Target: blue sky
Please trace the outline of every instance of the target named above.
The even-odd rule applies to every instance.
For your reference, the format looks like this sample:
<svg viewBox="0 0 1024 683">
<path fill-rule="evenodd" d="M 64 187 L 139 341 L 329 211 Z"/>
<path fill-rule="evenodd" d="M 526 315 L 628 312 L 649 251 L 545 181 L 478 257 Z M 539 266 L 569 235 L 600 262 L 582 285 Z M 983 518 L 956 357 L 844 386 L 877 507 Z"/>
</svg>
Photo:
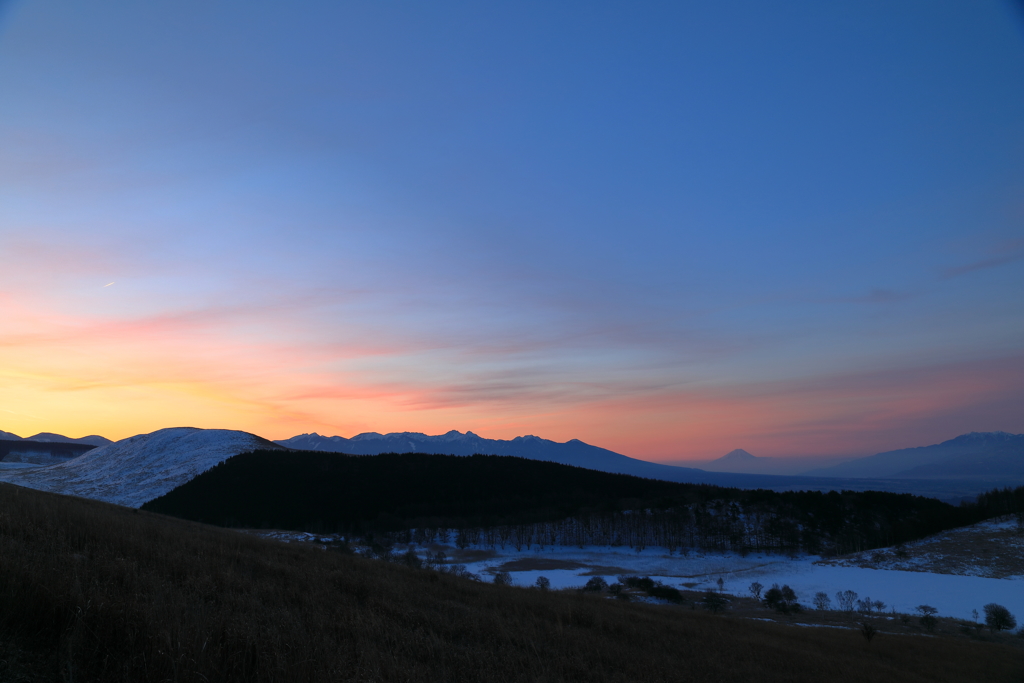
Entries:
<svg viewBox="0 0 1024 683">
<path fill-rule="evenodd" d="M 0 13 L 0 309 L 0 420 L 8 431 L 79 431 L 121 436 L 175 424 L 246 429 L 279 439 L 296 433 L 468 429 L 493 438 L 532 433 L 560 440 L 577 438 L 651 460 L 708 457 L 740 446 L 758 455 L 859 453 L 934 442 L 968 430 L 1024 430 L 1024 16 L 1008 2 L 526 3 L 13 2 Z"/>
</svg>

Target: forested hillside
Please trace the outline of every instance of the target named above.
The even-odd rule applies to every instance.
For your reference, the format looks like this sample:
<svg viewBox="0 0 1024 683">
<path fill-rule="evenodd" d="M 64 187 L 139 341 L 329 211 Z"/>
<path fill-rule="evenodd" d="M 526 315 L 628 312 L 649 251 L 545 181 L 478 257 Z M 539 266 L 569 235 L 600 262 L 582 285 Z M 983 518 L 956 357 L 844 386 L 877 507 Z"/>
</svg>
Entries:
<svg viewBox="0 0 1024 683">
<path fill-rule="evenodd" d="M 995 515 L 993 505 L 1016 506 L 996 496 L 984 504 L 952 506 L 934 499 L 881 492 L 780 492 L 736 489 L 652 480 L 515 457 L 406 454 L 355 456 L 315 452 L 260 451 L 235 456 L 147 505 L 143 509 L 224 526 L 288 529 L 361 535 L 374 533 L 426 542 L 431 540 L 524 546 L 592 544 L 751 551 L 844 553 L 901 543 Z"/>
</svg>

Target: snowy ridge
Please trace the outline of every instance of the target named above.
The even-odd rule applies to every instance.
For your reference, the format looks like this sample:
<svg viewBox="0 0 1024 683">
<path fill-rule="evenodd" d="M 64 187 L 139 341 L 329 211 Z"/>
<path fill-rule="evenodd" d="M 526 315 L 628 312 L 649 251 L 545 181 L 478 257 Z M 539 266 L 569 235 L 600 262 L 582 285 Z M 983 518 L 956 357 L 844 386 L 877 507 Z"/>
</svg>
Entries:
<svg viewBox="0 0 1024 683">
<path fill-rule="evenodd" d="M 722 475 L 711 475 L 696 469 L 664 465 L 636 459 L 574 439 L 561 443 L 531 435 L 519 436 L 509 440 L 484 438 L 470 431 L 463 433 L 453 430 L 441 435 L 429 435 L 413 432 L 381 434 L 375 432 L 363 433 L 350 438 L 338 436 L 325 437 L 313 432 L 274 442 L 293 449 L 346 453 L 350 455 L 376 455 L 384 453 L 433 453 L 464 456 L 478 454 L 512 456 L 582 467 L 603 471 L 674 481 L 690 481 L 704 483 L 718 483 Z M 765 482 L 759 482 L 760 487 L 770 486 Z"/>
<path fill-rule="evenodd" d="M 93 435 L 79 438 L 71 438 L 58 434 L 46 432 L 42 432 L 32 436 L 23 438 L 13 433 L 7 432 L 0 430 L 0 439 L 29 441 L 51 443 L 72 443 L 85 444 L 95 446 L 101 446 L 113 443 L 110 439 L 97 435 Z"/>
<path fill-rule="evenodd" d="M 1020 463 L 1024 458 L 1024 434 L 1012 434 L 1004 432 L 970 432 L 938 444 L 884 452 L 832 466 L 810 470 L 804 473 L 809 476 L 868 478 L 919 478 L 931 476 L 961 476 L 968 474 L 998 476 L 1003 475 L 1020 476 Z M 979 460 L 994 460 L 987 468 L 974 466 Z M 945 472 L 942 465 L 958 463 L 960 467 Z"/>
<path fill-rule="evenodd" d="M 0 470 L 0 481 L 40 490 L 89 498 L 131 507 L 137 507 L 176 488 L 231 456 L 256 449 L 277 449 L 281 447 L 260 437 L 242 431 L 182 427 L 163 429 L 152 433 L 139 435 L 94 449 L 83 455 L 63 463 L 40 467 Z"/>
</svg>

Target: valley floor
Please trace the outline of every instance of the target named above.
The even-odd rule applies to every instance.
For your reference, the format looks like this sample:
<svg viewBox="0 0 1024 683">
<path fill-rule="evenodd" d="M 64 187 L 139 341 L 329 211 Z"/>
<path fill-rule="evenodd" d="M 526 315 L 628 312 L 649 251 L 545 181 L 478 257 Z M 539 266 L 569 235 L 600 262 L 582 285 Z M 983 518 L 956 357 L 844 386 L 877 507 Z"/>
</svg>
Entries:
<svg viewBox="0 0 1024 683">
<path fill-rule="evenodd" d="M 404 553 L 410 546 L 419 556 L 443 551 L 449 564 L 460 564 L 487 581 L 498 571 L 509 571 L 515 586 L 532 586 L 541 575 L 549 579 L 553 588 L 582 587 L 592 576 L 602 576 L 612 584 L 619 575 L 647 576 L 684 591 L 717 590 L 719 578 L 725 594 L 749 598 L 749 586 L 756 581 L 766 588 L 775 584 L 792 586 L 804 607 L 811 608 L 813 596 L 821 590 L 829 595 L 835 605 L 835 593 L 848 590 L 886 604 L 885 610 L 914 615 L 917 605 L 932 605 L 943 616 L 972 621 L 974 609 L 981 615 L 984 605 L 993 602 L 1003 605 L 1024 622 L 1024 537 L 1017 536 L 1016 522 L 988 522 L 930 537 L 905 547 L 905 560 L 887 562 L 878 558 L 895 557 L 893 548 L 837 558 L 734 553 L 670 552 L 663 548 L 649 548 L 639 551 L 625 547 L 551 547 L 516 550 L 513 546 L 459 548 L 449 545 L 395 546 L 393 553 Z M 252 533 L 281 540 L 315 542 L 322 537 L 306 533 L 278 531 Z"/>
</svg>

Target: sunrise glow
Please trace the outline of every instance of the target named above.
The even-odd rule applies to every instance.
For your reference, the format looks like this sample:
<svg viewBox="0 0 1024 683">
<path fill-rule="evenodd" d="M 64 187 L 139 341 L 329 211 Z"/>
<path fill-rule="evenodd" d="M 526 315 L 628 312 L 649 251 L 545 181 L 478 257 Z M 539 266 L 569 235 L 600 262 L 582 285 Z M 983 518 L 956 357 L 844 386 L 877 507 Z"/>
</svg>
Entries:
<svg viewBox="0 0 1024 683">
<path fill-rule="evenodd" d="M 856 10 L 838 5 L 782 15 L 713 11 L 713 4 L 604 7 L 581 21 L 564 7 L 537 21 L 515 4 L 464 9 L 431 3 L 391 13 L 376 5 L 313 4 L 300 11 L 262 4 L 241 19 L 219 3 L 64 6 L 14 2 L 0 17 L 0 427 L 23 436 L 44 431 L 118 439 L 172 425 L 240 429 L 276 440 L 311 431 L 349 436 L 362 432 L 471 430 L 490 439 L 534 434 L 559 441 L 575 438 L 631 456 L 662 461 L 715 457 L 737 447 L 764 456 L 864 454 L 940 441 L 968 431 L 1024 431 L 1024 48 L 1016 16 L 1000 3 Z"/>
</svg>

